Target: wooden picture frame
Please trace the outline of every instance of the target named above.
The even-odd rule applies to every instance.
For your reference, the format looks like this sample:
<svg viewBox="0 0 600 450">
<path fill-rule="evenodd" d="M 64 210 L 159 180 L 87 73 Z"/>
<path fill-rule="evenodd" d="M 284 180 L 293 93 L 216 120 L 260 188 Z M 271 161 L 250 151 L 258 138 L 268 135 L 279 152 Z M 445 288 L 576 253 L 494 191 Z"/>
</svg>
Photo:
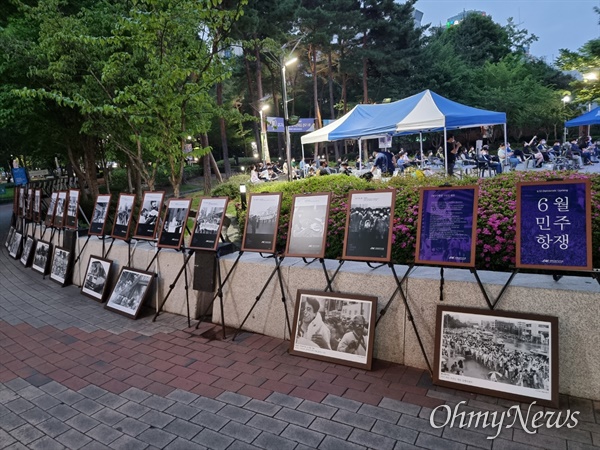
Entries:
<svg viewBox="0 0 600 450">
<path fill-rule="evenodd" d="M 20 261 L 25 267 L 29 267 L 32 261 L 35 249 L 35 239 L 31 236 L 27 236 L 21 255 Z"/>
<path fill-rule="evenodd" d="M 391 260 L 392 232 L 396 192 L 393 188 L 384 190 L 364 191 L 351 191 L 349 195 L 345 233 L 342 258 L 347 260 L 388 262 Z"/>
<path fill-rule="evenodd" d="M 33 219 L 33 199 L 34 191 L 32 188 L 28 188 L 27 191 L 27 196 L 25 204 L 26 214 L 25 212 L 25 217 L 28 221 Z"/>
<path fill-rule="evenodd" d="M 55 246 L 53 252 L 50 268 L 50 279 L 58 283 L 62 286 L 66 286 L 69 283 L 71 263 L 71 252 L 66 248 Z"/>
<path fill-rule="evenodd" d="M 115 214 L 112 232 L 111 236 L 116 239 L 127 240 L 129 236 L 135 200 L 135 195 L 129 194 L 120 194 L 119 197 Z"/>
<path fill-rule="evenodd" d="M 138 239 L 146 239 L 151 240 L 155 239 L 161 216 L 162 207 L 164 200 L 165 192 L 161 191 L 154 191 L 152 192 L 145 192 L 142 201 L 133 238 Z"/>
<path fill-rule="evenodd" d="M 288 235 L 286 245 L 286 256 L 310 258 L 323 258 L 325 255 L 329 213 L 331 198 L 331 193 L 314 193 L 316 194 L 296 195 L 293 196 Z"/>
<path fill-rule="evenodd" d="M 65 223 L 65 218 L 67 207 L 67 199 L 68 191 L 59 191 L 57 196 L 56 203 L 53 220 L 53 224 L 55 228 L 62 228 Z"/>
<path fill-rule="evenodd" d="M 433 382 L 438 385 L 485 395 L 505 398 L 517 402 L 530 403 L 534 401 L 543 406 L 558 408 L 558 318 L 547 316 L 503 311 L 478 309 L 438 305 L 436 325 Z M 503 358 L 508 358 L 511 362 L 510 366 L 502 365 Z"/>
<path fill-rule="evenodd" d="M 152 286 L 155 275 L 154 273 L 139 270 L 128 267 L 123 267 L 119 275 L 117 281 L 105 306 L 105 308 L 113 311 L 133 319 L 137 318 Z"/>
<path fill-rule="evenodd" d="M 106 225 L 111 199 L 111 194 L 103 194 L 97 196 L 88 233 L 89 235 L 104 236 L 105 234 Z"/>
<path fill-rule="evenodd" d="M 160 232 L 158 242 L 157 244 L 159 248 L 171 248 L 178 249 L 181 247 L 191 204 L 191 199 L 170 199 L 167 205 L 164 221 Z"/>
<path fill-rule="evenodd" d="M 32 209 L 32 217 L 34 222 L 36 223 L 40 223 L 41 221 L 41 206 L 42 190 L 37 188 L 34 192 L 34 197 Z"/>
<path fill-rule="evenodd" d="M 15 232 L 16 231 L 14 226 L 11 226 L 7 234 L 7 237 L 5 242 L 5 246 L 8 250 L 9 249 L 12 242 L 13 236 Z"/>
<path fill-rule="evenodd" d="M 294 321 L 289 350 L 289 354 L 370 370 L 372 362 L 375 331 L 375 323 L 377 312 L 377 297 L 340 293 L 305 290 L 298 290 L 294 311 Z"/>
<path fill-rule="evenodd" d="M 202 198 L 200 202 L 194 223 L 193 231 L 189 247 L 190 249 L 194 249 L 216 251 L 219 243 L 219 239 L 223 225 L 229 199 L 228 197 L 214 197 L 210 198 Z"/>
<path fill-rule="evenodd" d="M 12 236 L 11 242 L 9 246 L 9 254 L 12 258 L 16 259 L 20 259 L 20 253 L 22 245 L 23 238 L 23 234 L 19 231 L 15 231 Z"/>
<path fill-rule="evenodd" d="M 52 192 L 50 198 L 50 202 L 46 213 L 45 222 L 45 226 L 48 227 L 52 227 L 54 222 L 54 217 L 58 195 L 58 192 Z"/>
<path fill-rule="evenodd" d="M 276 249 L 276 242 L 281 205 L 282 193 L 249 193 L 248 206 L 242 242 L 242 251 L 269 253 L 275 253 Z"/>
<path fill-rule="evenodd" d="M 80 190 L 76 189 L 70 189 L 68 192 L 68 200 L 66 212 L 65 223 L 65 228 L 74 229 L 78 229 L 78 214 L 79 210 Z"/>
<path fill-rule="evenodd" d="M 52 251 L 52 244 L 46 241 L 38 240 L 36 246 L 33 259 L 32 265 L 32 269 L 44 275 L 48 273 L 50 258 Z"/>
<path fill-rule="evenodd" d="M 18 214 L 16 214 L 20 217 L 26 217 L 26 189 L 23 185 L 19 187 L 15 187 L 15 189 L 18 189 Z"/>
<path fill-rule="evenodd" d="M 111 270 L 113 261 L 111 260 L 92 255 L 89 259 L 87 268 L 83 280 L 81 288 L 81 293 L 99 302 L 104 302 L 109 291 L 108 288 L 110 286 L 111 276 Z"/>
</svg>

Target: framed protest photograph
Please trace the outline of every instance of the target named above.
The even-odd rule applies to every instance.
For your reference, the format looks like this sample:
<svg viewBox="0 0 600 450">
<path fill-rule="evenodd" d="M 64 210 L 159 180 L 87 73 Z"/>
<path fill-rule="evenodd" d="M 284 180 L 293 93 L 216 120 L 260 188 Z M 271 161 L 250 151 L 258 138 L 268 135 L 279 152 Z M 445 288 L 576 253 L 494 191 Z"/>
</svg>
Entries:
<svg viewBox="0 0 600 450">
<path fill-rule="evenodd" d="M 64 286 L 69 282 L 68 278 L 70 274 L 70 270 L 71 252 L 65 248 L 60 247 L 56 246 L 54 249 L 53 255 L 51 263 L 50 278 L 63 286 Z"/>
<path fill-rule="evenodd" d="M 543 406 L 558 407 L 558 321 L 556 317 L 501 311 L 495 311 L 439 305 L 437 311 L 433 381 L 438 385 L 485 395 L 505 398 L 517 402 L 530 403 L 534 401 Z"/>
<path fill-rule="evenodd" d="M 32 266 L 32 269 L 44 275 L 48 274 L 48 268 L 50 260 L 52 245 L 47 242 L 39 240 L 36 245 Z"/>
<path fill-rule="evenodd" d="M 97 301 L 102 302 L 105 300 L 108 293 L 111 272 L 112 260 L 101 258 L 97 256 L 90 256 L 83 283 L 81 289 L 81 293 Z"/>
<path fill-rule="evenodd" d="M 57 199 L 58 197 L 58 192 L 52 192 L 50 198 L 50 202 L 46 213 L 45 222 L 45 227 L 49 227 L 53 226 L 55 210 L 56 210 Z"/>
<path fill-rule="evenodd" d="M 210 250 L 214 251 L 217 249 L 228 203 L 228 197 L 215 197 L 213 198 L 205 198 L 201 199 L 195 221 L 190 244 L 190 249 Z"/>
<path fill-rule="evenodd" d="M 323 258 L 325 254 L 325 244 L 327 233 L 327 228 L 329 213 L 329 206 L 331 198 L 331 193 L 317 193 L 319 194 L 298 195 L 294 195 L 293 199 L 286 250 L 286 256 L 317 258 Z"/>
<path fill-rule="evenodd" d="M 27 220 L 32 220 L 33 216 L 33 210 L 34 190 L 30 187 L 27 191 L 27 195 L 26 199 L 25 206 L 26 211 L 25 216 Z"/>
<path fill-rule="evenodd" d="M 371 369 L 377 307 L 377 297 L 350 294 L 305 290 L 298 290 L 295 304 L 292 337 L 289 350 L 290 354 L 361 368 L 367 370 Z"/>
<path fill-rule="evenodd" d="M 68 199 L 65 223 L 65 228 L 76 229 L 78 226 L 78 222 L 77 218 L 78 214 L 79 206 L 80 191 L 76 189 L 70 189 L 68 192 Z"/>
<path fill-rule="evenodd" d="M 392 189 L 387 190 L 367 191 L 350 191 L 349 196 L 345 237 L 343 251 L 343 259 L 362 261 L 375 261 L 386 262 L 391 259 L 392 229 L 396 191 Z"/>
<path fill-rule="evenodd" d="M 125 240 L 128 239 L 132 216 L 134 203 L 135 199 L 135 195 L 129 194 L 120 194 L 117 205 L 117 209 L 115 213 L 113 228 L 111 236 L 117 239 Z"/>
<path fill-rule="evenodd" d="M 22 264 L 26 267 L 30 266 L 32 261 L 35 247 L 35 241 L 32 236 L 27 236 L 23 249 L 20 260 Z"/>
<path fill-rule="evenodd" d="M 12 236 L 12 239 L 9 248 L 9 255 L 17 260 L 20 256 L 21 244 L 22 244 L 23 236 L 21 232 L 17 231 L 15 231 Z"/>
<path fill-rule="evenodd" d="M 417 239 L 415 255 L 415 262 L 419 264 L 429 264 L 439 266 L 475 267 L 478 191 L 478 186 L 449 186 L 447 187 L 434 187 L 420 188 L 419 217 L 417 229 Z"/>
<path fill-rule="evenodd" d="M 105 306 L 105 308 L 134 319 L 138 317 L 144 302 L 148 296 L 154 276 L 152 273 L 127 267 L 124 267 L 118 277 L 117 281 L 108 301 Z"/>
<path fill-rule="evenodd" d="M 25 217 L 26 213 L 26 188 L 24 187 L 17 187 L 18 191 L 18 214 L 16 214 L 20 217 Z"/>
<path fill-rule="evenodd" d="M 59 228 L 63 227 L 65 223 L 66 209 L 67 203 L 67 199 L 68 191 L 59 191 L 56 201 L 56 207 L 54 212 L 53 223 L 54 227 Z"/>
<path fill-rule="evenodd" d="M 258 194 L 250 193 L 249 198 L 241 250 L 255 252 L 275 253 L 276 247 L 276 240 L 281 203 L 282 193 L 262 193 Z"/>
<path fill-rule="evenodd" d="M 8 250 L 9 249 L 12 242 L 13 236 L 15 232 L 15 227 L 11 226 L 7 235 L 7 237 L 5 242 L 5 246 Z"/>
<path fill-rule="evenodd" d="M 103 236 L 105 232 L 106 225 L 109 208 L 111 200 L 111 194 L 105 195 L 98 195 L 95 204 L 88 234 L 91 235 Z"/>
<path fill-rule="evenodd" d="M 181 246 L 191 203 L 191 199 L 170 199 L 168 203 L 164 221 L 161 230 L 158 241 L 158 248 L 172 248 L 179 249 Z"/>
<path fill-rule="evenodd" d="M 36 189 L 34 192 L 34 197 L 32 209 L 32 215 L 33 221 L 37 223 L 41 222 L 41 201 L 42 193 L 41 189 Z"/>
<path fill-rule="evenodd" d="M 154 239 L 155 237 L 160 218 L 160 214 L 165 194 L 164 192 L 146 192 L 144 195 L 133 237 L 137 239 Z"/>
<path fill-rule="evenodd" d="M 568 270 L 589 271 L 593 270 L 592 259 L 592 228 L 591 183 L 589 179 L 517 183 L 516 224 L 516 260 L 515 267 L 548 270 Z"/>
</svg>

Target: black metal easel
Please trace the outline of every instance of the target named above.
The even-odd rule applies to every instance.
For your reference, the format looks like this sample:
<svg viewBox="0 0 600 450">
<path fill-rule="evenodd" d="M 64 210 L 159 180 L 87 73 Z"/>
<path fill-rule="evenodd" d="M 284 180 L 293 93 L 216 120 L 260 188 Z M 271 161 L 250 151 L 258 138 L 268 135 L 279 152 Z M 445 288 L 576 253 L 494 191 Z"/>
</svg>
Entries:
<svg viewBox="0 0 600 450">
<path fill-rule="evenodd" d="M 188 327 L 191 327 L 191 323 L 189 303 L 189 286 L 187 270 L 187 266 L 191 258 L 194 254 L 196 250 L 189 249 L 187 257 L 185 254 L 186 249 L 182 247 L 181 249 L 183 257 L 183 264 L 175 278 L 173 282 L 169 285 L 169 289 L 163 300 L 160 304 L 152 320 L 154 322 L 158 316 L 161 312 L 165 303 L 175 287 L 177 282 L 183 273 L 184 274 L 185 286 L 186 301 L 187 313 Z M 159 248 L 153 260 L 157 257 L 160 248 Z M 153 262 L 151 262 L 147 270 L 149 269 Z"/>
</svg>

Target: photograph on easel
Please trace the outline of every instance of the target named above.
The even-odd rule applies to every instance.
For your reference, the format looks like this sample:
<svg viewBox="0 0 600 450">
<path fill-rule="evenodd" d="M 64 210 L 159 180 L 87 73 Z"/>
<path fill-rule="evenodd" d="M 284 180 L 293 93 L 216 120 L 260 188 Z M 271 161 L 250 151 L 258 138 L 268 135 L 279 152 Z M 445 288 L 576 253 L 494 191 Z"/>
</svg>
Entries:
<svg viewBox="0 0 600 450">
<path fill-rule="evenodd" d="M 20 253 L 23 235 L 19 232 L 17 231 L 12 235 L 12 240 L 9 247 L 9 255 L 14 258 L 17 259 L 20 257 Z"/>
<path fill-rule="evenodd" d="M 343 259 L 363 261 L 373 261 L 388 262 L 391 258 L 392 230 L 396 190 L 362 191 L 353 191 L 349 193 L 349 197 L 345 235 L 343 250 Z"/>
<path fill-rule="evenodd" d="M 78 222 L 77 218 L 79 206 L 80 191 L 75 189 L 68 190 L 68 204 L 67 208 L 65 226 L 66 228 L 75 229 L 78 227 Z"/>
<path fill-rule="evenodd" d="M 56 206 L 54 214 L 53 222 L 54 228 L 60 228 L 64 226 L 66 211 L 67 197 L 68 191 L 59 191 L 58 196 L 56 202 Z"/>
<path fill-rule="evenodd" d="M 58 196 L 58 192 L 53 192 L 51 193 L 50 202 L 47 211 L 45 219 L 45 227 L 49 227 L 53 226 L 54 216 Z"/>
<path fill-rule="evenodd" d="M 12 242 L 13 236 L 16 230 L 15 229 L 12 225 L 7 235 L 7 237 L 5 242 L 5 246 L 8 250 L 9 249 Z"/>
<path fill-rule="evenodd" d="M 329 212 L 329 206 L 331 197 L 330 193 L 319 194 L 297 195 L 293 196 L 292 212 L 289 227 L 286 252 L 286 256 L 323 258 L 325 254 L 325 245 Z"/>
<path fill-rule="evenodd" d="M 109 194 L 107 195 L 98 195 L 96 201 L 92 215 L 89 232 L 88 234 L 91 235 L 103 236 L 105 233 L 106 221 L 108 214 L 111 199 L 111 195 Z"/>
<path fill-rule="evenodd" d="M 60 247 L 55 247 L 54 250 L 51 265 L 50 278 L 63 286 L 67 284 L 69 280 L 67 278 L 69 274 L 70 262 L 70 257 L 71 253 L 67 249 Z"/>
<path fill-rule="evenodd" d="M 186 227 L 191 201 L 190 199 L 170 199 L 168 203 L 164 221 L 161 230 L 158 241 L 158 248 L 170 248 L 179 249 L 182 243 L 183 237 Z"/>
<path fill-rule="evenodd" d="M 157 229 L 160 219 L 160 215 L 165 193 L 163 192 L 146 192 L 143 197 L 142 203 L 133 237 L 137 239 L 149 239 L 151 240 L 155 238 Z"/>
<path fill-rule="evenodd" d="M 190 245 L 190 249 L 212 250 L 216 250 L 218 246 L 219 240 L 228 202 L 228 197 L 217 197 L 213 198 L 202 198 L 197 213 Z"/>
<path fill-rule="evenodd" d="M 37 242 L 32 265 L 32 269 L 44 275 L 48 274 L 48 267 L 50 259 L 51 249 L 51 244 L 47 242 L 41 240 Z"/>
<path fill-rule="evenodd" d="M 33 216 L 33 200 L 34 190 L 30 188 L 30 189 L 27 190 L 27 195 L 25 207 L 26 208 L 26 212 L 25 216 L 27 220 L 32 220 Z"/>
<path fill-rule="evenodd" d="M 132 216 L 133 214 L 133 208 L 135 199 L 135 195 L 127 194 L 120 194 L 115 215 L 112 233 L 112 237 L 123 240 L 128 239 Z"/>
<path fill-rule="evenodd" d="M 24 187 L 18 187 L 18 216 L 20 217 L 24 217 L 26 213 L 26 188 Z"/>
<path fill-rule="evenodd" d="M 140 312 L 143 304 L 151 287 L 154 274 L 152 273 L 135 269 L 124 267 L 119 275 L 115 286 L 105 307 L 105 308 L 134 319 L 136 319 Z"/>
<path fill-rule="evenodd" d="M 110 281 L 110 276 L 112 260 L 105 259 L 95 256 L 90 256 L 88 266 L 84 277 L 84 281 L 81 288 L 81 293 L 95 300 L 102 302 L 104 301 L 107 294 Z"/>
<path fill-rule="evenodd" d="M 30 265 L 32 261 L 33 251 L 35 247 L 35 241 L 32 236 L 27 236 L 26 241 L 24 245 L 20 260 L 22 264 L 26 267 Z"/>
<path fill-rule="evenodd" d="M 262 252 L 274 253 L 276 249 L 276 240 L 281 203 L 282 193 L 267 193 L 255 194 L 251 193 L 249 197 L 241 251 Z"/>
<path fill-rule="evenodd" d="M 32 206 L 33 214 L 33 221 L 37 223 L 41 222 L 41 189 L 36 189 L 34 193 L 33 208 Z"/>
</svg>

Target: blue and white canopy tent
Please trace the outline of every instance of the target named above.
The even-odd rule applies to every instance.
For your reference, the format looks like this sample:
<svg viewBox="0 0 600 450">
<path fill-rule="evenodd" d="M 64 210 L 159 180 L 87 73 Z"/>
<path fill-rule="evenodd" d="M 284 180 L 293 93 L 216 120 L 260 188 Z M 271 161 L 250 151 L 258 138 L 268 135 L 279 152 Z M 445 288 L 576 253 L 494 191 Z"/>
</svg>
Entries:
<svg viewBox="0 0 600 450">
<path fill-rule="evenodd" d="M 304 156 L 304 144 L 345 139 L 357 139 L 361 148 L 361 140 L 375 138 L 386 135 L 412 134 L 417 133 L 443 131 L 445 144 L 447 140 L 447 131 L 464 128 L 469 128 L 502 124 L 504 128 L 504 142 L 507 142 L 506 127 L 506 113 L 488 111 L 464 105 L 447 99 L 429 90 L 389 104 L 365 105 L 359 105 L 338 120 L 319 130 L 301 137 Z"/>
<path fill-rule="evenodd" d="M 590 111 L 575 118 L 565 122 L 565 127 L 573 127 L 585 125 L 589 125 L 600 124 L 600 107 L 596 107 L 596 108 Z"/>
</svg>

